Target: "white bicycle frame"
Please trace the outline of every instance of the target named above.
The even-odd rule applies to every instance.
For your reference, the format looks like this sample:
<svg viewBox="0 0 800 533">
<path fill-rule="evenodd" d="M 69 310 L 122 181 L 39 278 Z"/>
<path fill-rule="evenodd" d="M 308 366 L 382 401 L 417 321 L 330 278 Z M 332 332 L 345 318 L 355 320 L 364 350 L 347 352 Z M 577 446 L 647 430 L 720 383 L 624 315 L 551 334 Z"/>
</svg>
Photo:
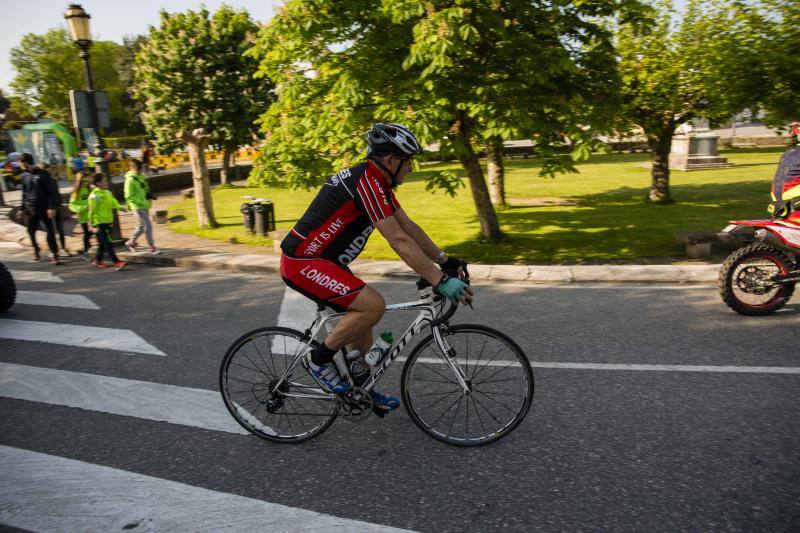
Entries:
<svg viewBox="0 0 800 533">
<path fill-rule="evenodd" d="M 409 302 L 387 305 L 386 311 L 397 311 L 420 310 L 416 318 L 375 367 L 360 388 L 366 391 L 371 390 L 410 340 L 421 331 L 425 323 L 433 324 L 438 314 L 434 304 L 432 288 L 420 290 L 420 300 Z M 307 331 L 309 339 L 297 353 L 274 388 L 278 389 L 291 376 L 291 372 L 308 349 L 312 342 L 323 329 L 328 333 L 332 332 L 334 322 L 346 313 L 332 313 L 326 308 L 318 309 L 314 320 Z M 441 352 L 441 358 L 451 369 L 465 394 L 469 394 L 470 388 L 461 368 L 454 359 L 454 352 L 447 342 L 437 324 L 431 327 L 434 339 Z M 346 377 L 353 388 L 354 383 L 344 360 L 344 356 L 339 349 L 334 357 L 337 367 L 346 369 Z M 285 396 L 331 400 L 331 394 L 309 394 L 286 392 Z"/>
</svg>

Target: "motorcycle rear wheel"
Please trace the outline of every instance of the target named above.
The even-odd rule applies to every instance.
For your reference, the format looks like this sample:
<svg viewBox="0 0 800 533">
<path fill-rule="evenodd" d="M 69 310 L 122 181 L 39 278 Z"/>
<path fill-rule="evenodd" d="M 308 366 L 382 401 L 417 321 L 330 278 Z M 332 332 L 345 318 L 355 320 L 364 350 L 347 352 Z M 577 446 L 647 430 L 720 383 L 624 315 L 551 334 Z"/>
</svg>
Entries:
<svg viewBox="0 0 800 533">
<path fill-rule="evenodd" d="M 764 243 L 755 243 L 738 250 L 728 257 L 721 268 L 719 276 L 719 291 L 723 301 L 734 311 L 740 314 L 750 316 L 761 316 L 771 314 L 783 307 L 790 299 L 794 291 L 795 284 L 780 285 L 764 283 L 764 279 L 779 274 L 787 274 L 792 268 L 792 261 L 782 252 Z M 745 301 L 742 295 L 752 295 L 752 301 Z"/>
</svg>

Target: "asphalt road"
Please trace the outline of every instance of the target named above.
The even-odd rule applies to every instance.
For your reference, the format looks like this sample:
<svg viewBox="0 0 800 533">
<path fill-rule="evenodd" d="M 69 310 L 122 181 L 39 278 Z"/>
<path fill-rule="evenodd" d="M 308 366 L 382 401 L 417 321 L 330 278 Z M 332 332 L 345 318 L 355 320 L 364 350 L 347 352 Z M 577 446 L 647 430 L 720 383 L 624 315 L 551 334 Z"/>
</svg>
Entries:
<svg viewBox="0 0 800 533">
<path fill-rule="evenodd" d="M 246 435 L 181 425 L 52 403 L 0 397 L 0 445 L 111 468 L 220 492 L 373 524 L 422 531 L 797 531 L 800 520 L 800 379 L 798 355 L 800 299 L 772 317 L 744 318 L 727 310 L 712 287 L 476 285 L 475 310 L 461 310 L 452 322 L 485 323 L 513 336 L 534 364 L 536 389 L 533 406 L 524 423 L 506 439 L 484 448 L 462 449 L 441 444 L 422 433 L 401 409 L 382 420 L 373 416 L 358 425 L 339 420 L 324 435 L 302 445 L 277 445 Z M 85 296 L 98 305 L 100 310 L 18 304 L 0 320 L 43 322 L 131 330 L 166 356 L 106 349 L 0 338 L 0 363 L 216 391 L 219 362 L 229 344 L 247 330 L 276 323 L 285 288 L 278 277 L 138 266 L 119 272 L 93 270 L 79 259 L 55 268 L 0 249 L 1 260 L 17 271 L 54 272 L 64 283 L 18 281 L 19 289 Z M 536 363 L 614 363 L 624 365 L 698 365 L 706 370 L 674 371 L 551 368 Z M 409 282 L 375 282 L 389 302 L 415 299 L 415 287 Z M 795 373 L 718 372 L 720 366 L 789 368 Z M 385 392 L 399 395 L 400 363 L 393 365 L 381 385 Z M 0 524 L 13 525 L 14 509 L 0 490 Z M 412 317 L 398 313 L 381 326 L 399 333 Z M 29 506 L 47 508 L 48 498 L 32 489 Z M 287 522 L 270 530 L 306 529 L 299 523 Z M 77 530 L 78 520 L 65 518 L 61 530 Z M 33 487 L 49 484 L 47 476 L 32 481 Z M 144 522 L 131 525 L 134 532 L 148 529 Z"/>
</svg>

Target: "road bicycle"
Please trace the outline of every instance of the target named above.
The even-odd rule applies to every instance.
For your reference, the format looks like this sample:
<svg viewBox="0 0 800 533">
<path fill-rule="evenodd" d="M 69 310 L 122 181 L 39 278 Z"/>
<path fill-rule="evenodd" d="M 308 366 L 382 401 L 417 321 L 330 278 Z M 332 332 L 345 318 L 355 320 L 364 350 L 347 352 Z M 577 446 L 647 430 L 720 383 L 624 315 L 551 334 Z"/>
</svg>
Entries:
<svg viewBox="0 0 800 533">
<path fill-rule="evenodd" d="M 279 443 L 300 443 L 321 435 L 339 416 L 353 422 L 365 420 L 373 411 L 370 392 L 411 340 L 427 326 L 432 331 L 415 346 L 405 361 L 400 384 L 403 405 L 413 422 L 426 434 L 447 444 L 458 446 L 478 446 L 495 442 L 512 432 L 524 419 L 530 408 L 534 392 L 534 375 L 528 358 L 513 340 L 497 330 L 482 325 L 448 324 L 458 307 L 435 293 L 429 283 L 421 279 L 417 283 L 420 300 L 386 306 L 387 311 L 419 311 L 417 317 L 363 380 L 355 380 L 348 368 L 344 349 L 336 354 L 334 361 L 351 386 L 346 394 L 336 395 L 321 387 L 309 374 L 304 355 L 324 338 L 323 331 L 329 333 L 334 323 L 344 313 L 333 313 L 320 304 L 311 326 L 303 332 L 283 327 L 263 327 L 244 334 L 230 346 L 221 364 L 219 377 L 221 394 L 227 409 L 240 425 L 258 437 Z"/>
</svg>

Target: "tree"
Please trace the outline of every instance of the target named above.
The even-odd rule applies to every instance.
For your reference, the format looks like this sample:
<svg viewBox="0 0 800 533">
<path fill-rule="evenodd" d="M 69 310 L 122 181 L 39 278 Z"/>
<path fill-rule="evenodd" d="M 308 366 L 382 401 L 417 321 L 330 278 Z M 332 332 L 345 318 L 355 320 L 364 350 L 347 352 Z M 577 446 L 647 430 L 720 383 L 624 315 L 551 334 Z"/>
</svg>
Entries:
<svg viewBox="0 0 800 533">
<path fill-rule="evenodd" d="M 424 143 L 439 143 L 441 155 L 459 160 L 468 178 L 483 238 L 497 241 L 502 235 L 478 158 L 479 146 L 518 135 L 534 137 L 536 153 L 544 157 L 543 176 L 573 170 L 573 161 L 588 156 L 593 140 L 590 132 L 578 124 L 590 124 L 594 106 L 589 103 L 599 93 L 613 101 L 614 60 L 610 34 L 603 22 L 618 15 L 628 20 L 641 15 L 641 5 L 635 1 L 610 2 L 458 1 L 405 0 L 323 0 L 307 1 L 291 0 L 262 32 L 252 53 L 261 59 L 261 73 L 270 76 L 279 88 L 279 99 L 261 119 L 268 141 L 258 161 L 257 176 L 270 180 L 283 175 L 296 187 L 317 184 L 322 172 L 356 160 L 363 149 L 362 134 L 372 121 L 402 122 L 410 126 Z M 438 184 L 453 193 L 459 182 L 445 176 Z M 571 139 L 575 148 L 571 155 L 560 152 L 564 139 Z"/>
<path fill-rule="evenodd" d="M 70 123 L 69 90 L 85 88 L 82 62 L 75 46 L 64 28 L 54 28 L 41 35 L 28 34 L 23 37 L 19 45 L 11 50 L 11 63 L 16 72 L 16 76 L 10 85 L 14 93 L 14 108 L 28 115 L 40 110 L 58 122 Z M 90 60 L 96 89 L 108 92 L 113 131 L 123 132 L 136 127 L 139 118 L 126 108 L 122 100 L 125 91 L 117 67 L 117 60 L 122 51 L 122 46 L 111 41 L 93 41 Z"/>
<path fill-rule="evenodd" d="M 750 86 L 748 65 L 758 61 L 748 43 L 741 16 L 733 2 L 726 0 L 689 0 L 683 18 L 678 25 L 674 23 L 675 14 L 670 0 L 659 0 L 655 5 L 660 8 L 652 30 L 645 33 L 626 25 L 621 26 L 618 36 L 624 105 L 622 116 L 643 130 L 651 154 L 652 178 L 649 200 L 654 203 L 671 203 L 672 199 L 669 187 L 669 160 L 672 138 L 678 126 L 692 119 L 701 117 L 720 121 L 745 108 L 758 91 Z"/>
<path fill-rule="evenodd" d="M 769 124 L 783 126 L 786 122 L 800 120 L 800 28 L 800 3 L 782 0 L 763 0 L 754 6 L 745 3 L 736 5 L 747 24 L 746 32 L 750 51 L 749 61 L 751 94 L 754 98 L 753 108 L 760 107 L 766 112 L 766 119 Z"/>
<path fill-rule="evenodd" d="M 145 104 L 144 121 L 149 132 L 156 138 L 161 149 L 169 151 L 178 147 L 177 133 L 202 128 L 208 137 L 208 142 L 222 147 L 225 152 L 223 172 L 226 176 L 231 153 L 241 145 L 251 141 L 257 129 L 255 118 L 271 101 L 271 84 L 268 78 L 253 78 L 258 62 L 244 54 L 258 29 L 245 10 L 233 10 L 224 4 L 212 17 L 206 9 L 173 14 L 162 11 L 160 28 L 151 28 L 147 39 L 136 55 L 135 77 L 136 83 L 135 94 Z"/>
<path fill-rule="evenodd" d="M 187 145 L 192 169 L 195 202 L 198 215 L 199 227 L 217 227 L 214 215 L 210 192 L 210 182 L 204 153 L 208 143 L 208 137 L 201 127 L 190 132 L 181 131 L 176 134 L 176 138 Z"/>
<path fill-rule="evenodd" d="M 0 114 L 4 115 L 11 105 L 11 102 L 6 97 L 3 92 L 1 88 L 0 90 Z"/>
</svg>

